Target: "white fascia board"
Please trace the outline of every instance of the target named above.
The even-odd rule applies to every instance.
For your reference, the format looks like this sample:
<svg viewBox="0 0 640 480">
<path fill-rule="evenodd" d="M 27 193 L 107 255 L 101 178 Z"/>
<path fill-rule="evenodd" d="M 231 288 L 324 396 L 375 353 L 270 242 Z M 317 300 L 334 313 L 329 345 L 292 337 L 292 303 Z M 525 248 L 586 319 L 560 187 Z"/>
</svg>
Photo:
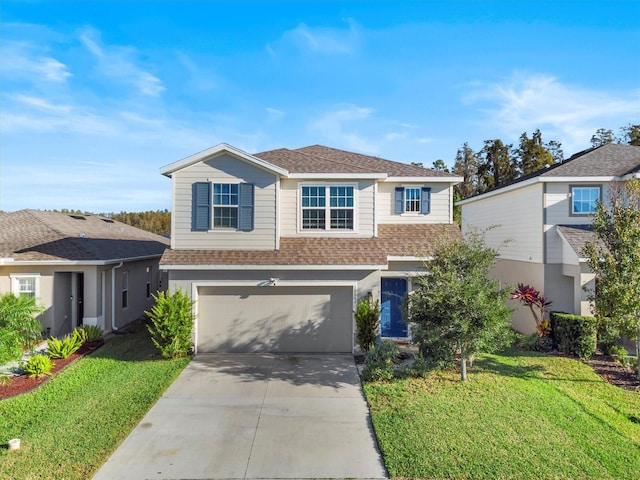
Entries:
<svg viewBox="0 0 640 480">
<path fill-rule="evenodd" d="M 455 184 L 463 182 L 463 177 L 456 176 L 446 177 L 437 177 L 419 176 L 415 177 L 403 176 L 398 176 L 394 177 L 390 176 L 383 181 L 388 182 L 409 182 L 414 183 L 418 182 L 423 183 L 450 183 Z"/>
<path fill-rule="evenodd" d="M 153 255 L 151 256 L 144 256 L 118 259 L 100 260 L 91 260 L 79 261 L 65 260 L 55 261 L 51 260 L 35 261 L 24 261 L 4 258 L 0 260 L 0 265 L 23 266 L 32 266 L 30 265 L 39 266 L 99 266 L 115 264 L 122 262 L 126 263 L 151 259 L 158 259 L 163 255 Z"/>
<path fill-rule="evenodd" d="M 169 265 L 161 265 L 159 269 L 169 271 L 196 271 L 215 270 L 219 271 L 238 270 L 244 271 L 251 270 L 308 270 L 320 271 L 323 270 L 345 270 L 356 271 L 361 270 L 365 271 L 372 270 L 387 270 L 389 266 L 385 265 L 207 265 L 203 264 L 195 265 L 179 265 L 175 264 Z"/>
<path fill-rule="evenodd" d="M 289 173 L 286 178 L 293 179 L 300 179 L 319 180 L 317 179 L 345 180 L 374 179 L 383 180 L 387 178 L 387 174 L 381 173 Z"/>
<path fill-rule="evenodd" d="M 226 143 L 222 143 L 165 166 L 160 169 L 160 174 L 170 177 L 175 172 L 201 161 L 207 158 L 223 152 L 227 152 L 259 167 L 270 172 L 283 176 L 287 176 L 289 172 L 287 170 L 265 161 Z"/>
<path fill-rule="evenodd" d="M 388 256 L 387 258 L 389 262 L 393 261 L 397 262 L 408 261 L 430 261 L 434 260 L 434 256 Z"/>
</svg>

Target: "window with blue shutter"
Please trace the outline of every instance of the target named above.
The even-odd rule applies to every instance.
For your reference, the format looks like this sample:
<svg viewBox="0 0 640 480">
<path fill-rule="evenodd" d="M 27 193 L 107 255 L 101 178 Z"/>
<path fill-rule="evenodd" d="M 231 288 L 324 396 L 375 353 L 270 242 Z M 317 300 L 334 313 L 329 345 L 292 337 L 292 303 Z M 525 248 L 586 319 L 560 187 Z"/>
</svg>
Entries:
<svg viewBox="0 0 640 480">
<path fill-rule="evenodd" d="M 193 184 L 192 191 L 192 230 L 197 231 L 206 231 L 210 229 L 211 225 L 211 202 L 212 198 L 211 193 L 211 184 L 208 182 L 198 182 Z"/>
<path fill-rule="evenodd" d="M 429 214 L 431 209 L 431 187 L 395 187 L 394 210 L 396 214 L 411 213 Z"/>
<path fill-rule="evenodd" d="M 250 231 L 254 229 L 254 184 L 246 183 L 241 183 L 239 186 L 239 196 L 238 219 L 238 229 L 244 231 Z"/>
</svg>

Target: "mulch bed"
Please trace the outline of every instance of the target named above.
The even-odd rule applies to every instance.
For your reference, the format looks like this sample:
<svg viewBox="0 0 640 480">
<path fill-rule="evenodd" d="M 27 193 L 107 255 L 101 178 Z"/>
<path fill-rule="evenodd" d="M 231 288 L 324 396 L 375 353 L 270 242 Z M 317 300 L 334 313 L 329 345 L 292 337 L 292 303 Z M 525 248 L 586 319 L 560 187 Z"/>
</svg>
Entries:
<svg viewBox="0 0 640 480">
<path fill-rule="evenodd" d="M 0 386 L 0 400 L 26 393 L 40 386 L 57 373 L 73 362 L 103 345 L 104 341 L 89 343 L 84 344 L 80 349 L 65 359 L 57 359 L 53 360 L 54 366 L 51 372 L 52 376 L 42 375 L 37 378 L 35 377 L 31 378 L 27 375 L 11 376 L 9 384 Z"/>
<path fill-rule="evenodd" d="M 606 381 L 612 384 L 625 389 L 640 392 L 640 382 L 634 372 L 620 363 L 606 356 L 597 354 L 591 359 L 585 362 L 591 366 L 598 375 Z"/>
</svg>

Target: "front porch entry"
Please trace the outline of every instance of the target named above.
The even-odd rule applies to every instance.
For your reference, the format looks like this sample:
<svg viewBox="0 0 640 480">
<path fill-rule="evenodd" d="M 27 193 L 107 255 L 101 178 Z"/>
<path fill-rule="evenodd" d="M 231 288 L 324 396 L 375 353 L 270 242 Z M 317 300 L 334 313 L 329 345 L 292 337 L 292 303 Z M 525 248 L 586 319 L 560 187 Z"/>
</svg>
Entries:
<svg viewBox="0 0 640 480">
<path fill-rule="evenodd" d="M 381 337 L 386 338 L 406 338 L 408 334 L 407 324 L 403 320 L 402 306 L 408 290 L 407 278 L 382 278 L 381 281 Z"/>
</svg>

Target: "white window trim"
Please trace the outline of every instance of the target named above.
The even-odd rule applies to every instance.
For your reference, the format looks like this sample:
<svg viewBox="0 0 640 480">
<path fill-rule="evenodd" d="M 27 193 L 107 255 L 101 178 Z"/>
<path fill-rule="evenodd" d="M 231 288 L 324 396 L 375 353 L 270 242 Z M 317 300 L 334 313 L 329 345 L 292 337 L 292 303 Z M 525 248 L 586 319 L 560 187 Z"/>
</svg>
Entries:
<svg viewBox="0 0 640 480">
<path fill-rule="evenodd" d="M 422 207 L 422 188 L 427 186 L 426 184 L 422 184 L 418 185 L 414 184 L 410 184 L 406 185 L 400 185 L 403 189 L 403 211 L 399 216 L 406 216 L 410 217 L 417 216 L 423 216 L 421 209 Z M 418 211 L 406 211 L 406 193 L 407 189 L 417 189 L 419 192 L 418 207 Z"/>
<path fill-rule="evenodd" d="M 297 186 L 297 229 L 298 233 L 311 234 L 323 234 L 328 233 L 333 235 L 346 234 L 344 233 L 352 234 L 358 232 L 358 184 L 347 182 L 300 182 Z M 326 201 L 325 210 L 327 214 L 325 218 L 325 229 L 302 229 L 303 220 L 302 211 L 302 187 L 314 187 L 325 187 Z M 353 187 L 353 229 L 330 229 L 330 212 L 332 207 L 330 206 L 330 195 L 328 189 L 330 187 L 340 187 L 338 186 Z"/>
<path fill-rule="evenodd" d="M 211 184 L 210 190 L 211 192 L 211 228 L 208 232 L 232 232 L 234 233 L 238 231 L 239 198 L 240 182 L 226 182 L 209 180 Z M 238 198 L 238 203 L 234 205 L 214 204 L 215 194 L 215 184 L 222 185 L 236 185 L 238 190 L 237 196 Z M 219 226 L 215 226 L 215 208 L 236 208 L 236 227 Z"/>
<path fill-rule="evenodd" d="M 11 282 L 11 290 L 14 295 L 19 296 L 21 292 L 20 291 L 20 284 L 18 280 L 28 278 L 35 278 L 35 287 L 34 298 L 36 299 L 36 303 L 39 303 L 40 293 L 40 273 L 14 273 L 10 274 Z"/>
</svg>

